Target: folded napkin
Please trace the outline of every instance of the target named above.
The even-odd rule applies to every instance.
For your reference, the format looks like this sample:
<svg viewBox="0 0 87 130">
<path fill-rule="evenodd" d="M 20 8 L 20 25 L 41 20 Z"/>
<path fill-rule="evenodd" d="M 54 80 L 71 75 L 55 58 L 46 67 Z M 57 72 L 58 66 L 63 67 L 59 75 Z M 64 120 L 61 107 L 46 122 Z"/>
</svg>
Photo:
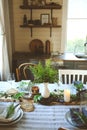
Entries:
<svg viewBox="0 0 87 130">
<path fill-rule="evenodd" d="M 75 126 L 87 126 L 87 111 L 84 107 L 82 110 L 82 113 L 79 108 L 72 108 L 71 107 L 70 112 L 71 119 Z"/>
<path fill-rule="evenodd" d="M 6 91 L 6 92 L 8 95 L 12 95 L 18 93 L 18 90 L 15 88 L 11 88 Z"/>
<path fill-rule="evenodd" d="M 20 107 L 19 104 L 16 104 L 16 105 L 13 103 L 9 104 L 11 105 L 5 105 L 1 107 L 0 108 L 0 122 L 7 122 L 11 121 L 15 119 L 17 114 Z"/>
</svg>

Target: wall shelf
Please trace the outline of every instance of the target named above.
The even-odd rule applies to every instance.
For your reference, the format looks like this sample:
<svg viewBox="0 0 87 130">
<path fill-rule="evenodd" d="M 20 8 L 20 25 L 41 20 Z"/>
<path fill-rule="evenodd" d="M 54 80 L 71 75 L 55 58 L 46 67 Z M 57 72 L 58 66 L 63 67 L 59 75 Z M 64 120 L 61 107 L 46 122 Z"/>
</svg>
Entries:
<svg viewBox="0 0 87 130">
<path fill-rule="evenodd" d="M 25 5 L 20 5 L 20 8 L 23 9 L 29 9 L 30 11 L 30 20 L 32 20 L 32 11 L 35 9 L 39 9 L 37 10 L 41 9 L 39 10 L 44 9 L 50 9 L 51 11 L 51 19 L 52 21 L 53 13 L 53 9 L 61 9 L 62 7 L 62 6 L 58 4 L 56 5 L 51 5 L 39 6 L 33 5 L 29 5 L 23 6 Z M 50 30 L 50 38 L 52 35 L 52 28 L 61 28 L 61 25 L 55 25 L 57 26 L 49 25 L 32 25 L 34 24 L 31 25 L 27 24 L 29 25 L 20 25 L 21 28 L 30 28 L 31 30 L 31 38 L 32 36 L 32 29 L 35 28 L 49 28 Z"/>
<path fill-rule="evenodd" d="M 32 25 L 20 25 L 21 28 L 30 28 L 31 30 L 31 38 L 32 36 L 32 28 L 49 28 L 50 30 L 50 38 L 52 35 L 52 28 L 61 28 L 61 25 L 54 26 L 50 25 L 49 26 L 47 25 L 48 26 L 42 25 L 44 26 L 38 25 L 39 26 L 34 25 L 30 26 Z"/>
<path fill-rule="evenodd" d="M 26 5 L 28 6 L 21 5 L 20 8 L 23 9 L 61 9 L 63 7 L 60 5 L 56 5 L 54 6 L 55 5 L 50 5 L 40 6 L 32 5 L 34 6 L 30 5 Z"/>
</svg>

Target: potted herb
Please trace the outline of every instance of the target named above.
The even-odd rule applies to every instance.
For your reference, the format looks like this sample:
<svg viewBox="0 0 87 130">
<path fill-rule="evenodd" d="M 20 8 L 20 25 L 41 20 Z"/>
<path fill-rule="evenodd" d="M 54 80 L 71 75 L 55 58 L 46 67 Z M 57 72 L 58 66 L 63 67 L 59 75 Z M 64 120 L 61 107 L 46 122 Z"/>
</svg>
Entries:
<svg viewBox="0 0 87 130">
<path fill-rule="evenodd" d="M 50 83 L 58 82 L 58 70 L 55 69 L 51 64 L 51 60 L 47 60 L 45 64 L 46 65 L 42 65 L 40 61 L 36 66 L 33 66 L 35 67 L 30 66 L 30 70 L 31 70 L 34 76 L 34 82 L 37 83 L 49 82 Z"/>
<path fill-rule="evenodd" d="M 45 64 L 46 65 L 42 65 L 40 61 L 36 66 L 33 66 L 35 67 L 30 66 L 30 70 L 31 70 L 34 76 L 34 82 L 37 83 L 44 83 L 44 89 L 41 95 L 42 95 L 43 98 L 49 98 L 50 96 L 50 92 L 48 88 L 48 83 L 51 83 L 58 82 L 58 70 L 56 70 L 56 69 L 52 67 L 51 62 L 51 60 L 47 60 Z"/>
</svg>

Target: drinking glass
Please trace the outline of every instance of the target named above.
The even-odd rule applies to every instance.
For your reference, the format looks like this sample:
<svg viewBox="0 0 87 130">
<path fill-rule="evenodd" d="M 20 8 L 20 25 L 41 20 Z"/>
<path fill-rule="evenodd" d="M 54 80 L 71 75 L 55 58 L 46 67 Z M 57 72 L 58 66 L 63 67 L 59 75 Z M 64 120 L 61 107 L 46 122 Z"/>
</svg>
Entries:
<svg viewBox="0 0 87 130">
<path fill-rule="evenodd" d="M 84 111 L 82 110 L 87 111 L 87 91 L 84 91 L 80 93 L 80 110 L 82 111 Z"/>
<path fill-rule="evenodd" d="M 24 82 L 22 79 L 22 85 L 21 83 L 22 89 L 21 90 L 25 93 L 24 97 L 27 98 L 31 98 L 32 94 L 32 89 L 33 83 L 30 81 L 25 80 Z"/>
<path fill-rule="evenodd" d="M 13 73 L 9 73 L 7 77 L 7 82 L 11 84 L 12 86 L 14 84 L 15 80 L 15 74 Z"/>
</svg>

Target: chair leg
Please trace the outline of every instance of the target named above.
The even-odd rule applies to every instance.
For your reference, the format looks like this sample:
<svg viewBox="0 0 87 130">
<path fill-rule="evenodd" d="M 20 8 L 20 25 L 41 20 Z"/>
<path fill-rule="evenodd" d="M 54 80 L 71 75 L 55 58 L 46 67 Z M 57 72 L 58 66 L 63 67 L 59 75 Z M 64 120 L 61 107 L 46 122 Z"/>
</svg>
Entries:
<svg viewBox="0 0 87 130">
<path fill-rule="evenodd" d="M 16 73 L 17 81 L 20 81 L 19 73 L 19 69 L 17 67 L 16 69 Z"/>
</svg>

